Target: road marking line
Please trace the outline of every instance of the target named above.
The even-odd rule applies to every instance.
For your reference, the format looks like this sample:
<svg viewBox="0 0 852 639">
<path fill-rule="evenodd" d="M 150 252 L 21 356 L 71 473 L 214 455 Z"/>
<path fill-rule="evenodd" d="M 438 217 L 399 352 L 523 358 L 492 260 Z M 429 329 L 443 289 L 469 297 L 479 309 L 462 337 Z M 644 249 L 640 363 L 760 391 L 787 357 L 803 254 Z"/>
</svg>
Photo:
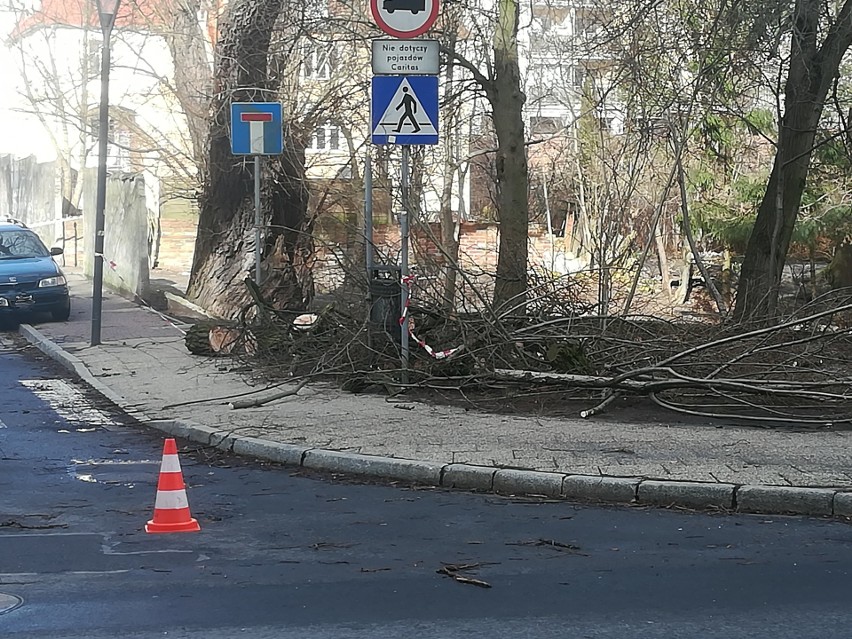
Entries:
<svg viewBox="0 0 852 639">
<path fill-rule="evenodd" d="M 2 539 L 22 537 L 21 538 L 47 537 L 62 536 L 91 536 L 89 537 L 98 536 L 103 537 L 102 533 L 70 532 L 38 532 L 32 533 L 5 533 L 2 535 Z"/>
<path fill-rule="evenodd" d="M 129 569 L 119 569 L 117 570 L 91 571 L 67 571 L 63 574 L 80 575 L 93 575 L 122 574 L 130 572 L 132 571 Z M 0 573 L 0 578 L 6 579 L 11 578 L 34 577 L 44 577 L 43 573 L 24 572 L 20 573 Z"/>
<path fill-rule="evenodd" d="M 105 426 L 117 425 L 114 419 L 93 405 L 80 390 L 63 380 L 53 379 L 46 380 L 20 380 L 20 384 L 27 388 L 43 401 L 60 416 L 72 423 Z"/>
<path fill-rule="evenodd" d="M 103 554 L 108 555 L 123 556 L 138 555 L 159 554 L 174 553 L 191 554 L 196 551 L 191 550 L 171 549 L 136 551 L 123 552 L 111 551 L 105 549 Z"/>
</svg>

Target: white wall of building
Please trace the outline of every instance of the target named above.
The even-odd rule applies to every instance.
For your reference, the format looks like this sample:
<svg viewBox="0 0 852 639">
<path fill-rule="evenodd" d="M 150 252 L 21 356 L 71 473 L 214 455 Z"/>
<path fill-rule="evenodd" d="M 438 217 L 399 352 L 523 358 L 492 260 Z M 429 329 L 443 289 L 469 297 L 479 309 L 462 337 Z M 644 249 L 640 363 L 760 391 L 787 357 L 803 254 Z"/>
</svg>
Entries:
<svg viewBox="0 0 852 639">
<path fill-rule="evenodd" d="M 33 155 L 40 161 L 48 161 L 55 157 L 48 133 L 35 117 L 27 114 L 31 109 L 27 101 L 18 92 L 20 81 L 20 57 L 14 47 L 0 46 L 0 69 L 3 69 L 3 81 L 0 85 L 0 154 L 9 154 L 21 157 Z M 12 32 L 17 21 L 17 15 L 7 11 L 0 11 L 0 31 L 5 37 Z"/>
<path fill-rule="evenodd" d="M 10 71 L 0 90 L 0 152 L 20 156 L 35 155 L 41 162 L 57 159 L 58 149 L 64 149 L 75 168 L 97 165 L 97 123 L 100 94 L 100 29 L 87 29 L 65 26 L 46 26 L 32 29 L 0 49 L 0 68 Z M 174 65 L 164 38 L 150 34 L 116 29 L 113 33 L 111 51 L 110 92 L 111 116 L 118 119 L 116 142 L 131 149 L 110 148 L 110 164 L 117 169 L 144 169 L 159 177 L 193 170 L 190 139 L 185 118 L 170 88 Z M 5 14 L 0 19 L 0 31 L 7 34 L 14 29 L 16 17 Z M 135 131 L 122 133 L 122 120 L 133 120 Z"/>
</svg>

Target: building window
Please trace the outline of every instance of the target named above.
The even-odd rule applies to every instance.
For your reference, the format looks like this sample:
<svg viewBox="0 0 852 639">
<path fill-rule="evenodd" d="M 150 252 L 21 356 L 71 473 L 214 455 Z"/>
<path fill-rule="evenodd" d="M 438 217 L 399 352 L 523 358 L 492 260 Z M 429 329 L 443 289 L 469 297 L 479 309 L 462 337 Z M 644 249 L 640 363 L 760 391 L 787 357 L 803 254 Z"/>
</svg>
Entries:
<svg viewBox="0 0 852 639">
<path fill-rule="evenodd" d="M 538 63 L 530 65 L 527 78 L 527 89 L 528 97 L 530 102 L 540 101 L 547 98 L 551 95 L 552 87 L 550 75 L 553 72 L 545 65 Z"/>
<path fill-rule="evenodd" d="M 340 170 L 337 177 L 341 179 L 352 179 L 352 165 L 350 161 Z"/>
<path fill-rule="evenodd" d="M 131 168 L 130 149 L 131 141 L 131 134 L 129 130 L 117 126 L 111 136 L 111 143 L 108 147 L 108 166 L 124 171 L 129 171 Z"/>
<path fill-rule="evenodd" d="M 107 153 L 107 168 L 125 171 L 131 170 L 131 141 L 132 137 L 130 129 L 125 126 L 120 122 L 111 118 L 109 122 Z M 97 114 L 90 116 L 89 125 L 91 144 L 96 156 L 99 134 L 99 119 Z"/>
<path fill-rule="evenodd" d="M 338 57 L 333 43 L 329 43 L 310 41 L 303 48 L 303 55 L 302 74 L 305 78 L 317 80 L 324 80 L 328 79 L 337 71 L 338 63 Z"/>
<path fill-rule="evenodd" d="M 574 88 L 578 90 L 583 90 L 586 79 L 586 71 L 583 67 L 579 66 L 575 66 L 572 70 L 572 84 Z"/>
<path fill-rule="evenodd" d="M 565 127 L 559 118 L 551 117 L 534 116 L 530 118 L 530 131 L 532 135 L 553 135 L 561 131 Z"/>
<path fill-rule="evenodd" d="M 575 17 L 575 32 L 580 39 L 589 39 L 593 38 L 599 25 L 593 16 L 580 13 Z"/>
<path fill-rule="evenodd" d="M 101 37 L 89 34 L 86 41 L 86 65 L 87 77 L 91 78 L 99 76 L 101 71 L 101 56 L 102 42 Z"/>
<path fill-rule="evenodd" d="M 537 35 L 541 35 L 545 34 L 552 28 L 553 22 L 552 17 L 546 13 L 544 14 L 538 14 L 534 16 L 534 27 L 538 27 L 533 31 Z"/>
<path fill-rule="evenodd" d="M 326 123 L 315 130 L 312 136 L 310 144 L 308 148 L 319 151 L 335 151 L 340 149 L 340 130 L 338 126 Z"/>
</svg>

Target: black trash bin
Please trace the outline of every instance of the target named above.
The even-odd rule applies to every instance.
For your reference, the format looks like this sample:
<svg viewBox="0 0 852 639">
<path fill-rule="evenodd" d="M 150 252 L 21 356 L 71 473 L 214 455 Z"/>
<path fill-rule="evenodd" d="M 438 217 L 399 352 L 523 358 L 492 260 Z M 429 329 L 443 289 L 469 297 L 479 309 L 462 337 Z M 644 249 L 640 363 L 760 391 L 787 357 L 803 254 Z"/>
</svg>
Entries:
<svg viewBox="0 0 852 639">
<path fill-rule="evenodd" d="M 399 322 L 401 311 L 401 270 L 399 266 L 393 265 L 378 265 L 371 268 L 369 285 L 370 305 L 370 320 L 376 329 L 383 330 L 398 340 L 401 334 L 401 328 Z"/>
</svg>

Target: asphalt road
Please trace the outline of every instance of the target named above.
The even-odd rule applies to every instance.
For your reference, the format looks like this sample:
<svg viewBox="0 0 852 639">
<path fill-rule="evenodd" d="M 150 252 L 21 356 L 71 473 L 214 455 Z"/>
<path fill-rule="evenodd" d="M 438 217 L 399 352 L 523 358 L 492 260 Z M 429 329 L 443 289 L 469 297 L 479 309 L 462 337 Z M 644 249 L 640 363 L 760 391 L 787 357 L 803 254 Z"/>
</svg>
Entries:
<svg viewBox="0 0 852 639">
<path fill-rule="evenodd" d="M 163 437 L 125 416 L 30 351 L 19 353 L 0 333 L 0 635 L 11 638 L 217 638 L 580 637 L 634 638 L 849 637 L 852 624 L 852 527 L 842 522 L 790 517 L 743 516 L 541 502 L 391 485 L 373 485 L 294 473 L 289 469 L 186 445 L 180 453 L 192 513 L 202 525 L 201 533 L 148 535 L 142 528 L 152 515 Z M 448 564 L 463 567 L 454 574 L 485 583 L 463 583 L 437 571 Z"/>
</svg>

